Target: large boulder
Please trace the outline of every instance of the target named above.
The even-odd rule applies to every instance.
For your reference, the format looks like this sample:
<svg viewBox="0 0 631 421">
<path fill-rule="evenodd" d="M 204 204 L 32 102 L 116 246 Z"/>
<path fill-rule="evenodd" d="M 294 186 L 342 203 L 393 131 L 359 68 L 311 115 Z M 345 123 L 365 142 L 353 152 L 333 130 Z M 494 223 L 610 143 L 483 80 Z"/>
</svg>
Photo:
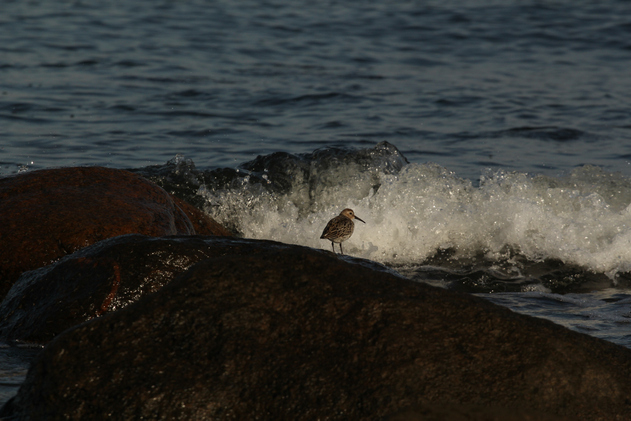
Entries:
<svg viewBox="0 0 631 421">
<path fill-rule="evenodd" d="M 50 265 L 23 273 L 10 290 L 0 305 L 0 342 L 12 342 L 45 344 L 64 330 L 111 311 L 120 309 L 150 293 L 158 290 L 199 261 L 227 254 L 246 255 L 259 253 L 266 243 L 232 239 L 225 237 L 180 236 L 152 237 L 130 234 L 101 241 L 64 257 Z M 267 247 L 282 250 L 290 246 L 269 242 Z"/>
<path fill-rule="evenodd" d="M 162 188 L 136 174 L 127 171 L 100 167 L 72 167 L 28 172 L 0 179 L 0 298 L 3 297 L 22 272 L 44 266 L 81 248 L 107 238 L 133 233 L 155 236 L 186 234 L 225 235 L 229 234 L 201 212 L 176 200 Z M 195 226 L 203 228 L 204 232 L 196 232 Z"/>
<path fill-rule="evenodd" d="M 197 420 L 216 419 L 309 420 L 378 420 L 397 414 L 395 419 L 423 419 L 423 408 L 430 407 L 489 408 L 493 414 L 515 414 L 514 419 L 539 419 L 516 416 L 522 413 L 548 414 L 544 420 L 560 416 L 575 420 L 624 420 L 631 419 L 631 350 L 569 330 L 545 320 L 523 316 L 479 298 L 409 281 L 393 274 L 360 265 L 359 260 L 296 246 L 277 246 L 263 241 L 256 252 L 232 253 L 199 262 L 160 290 L 128 306 L 65 331 L 48 344 L 33 364 L 17 396 L 3 407 L 0 415 L 22 419 L 78 420 L 121 419 Z M 499 419 L 482 415 L 473 419 Z"/>
</svg>

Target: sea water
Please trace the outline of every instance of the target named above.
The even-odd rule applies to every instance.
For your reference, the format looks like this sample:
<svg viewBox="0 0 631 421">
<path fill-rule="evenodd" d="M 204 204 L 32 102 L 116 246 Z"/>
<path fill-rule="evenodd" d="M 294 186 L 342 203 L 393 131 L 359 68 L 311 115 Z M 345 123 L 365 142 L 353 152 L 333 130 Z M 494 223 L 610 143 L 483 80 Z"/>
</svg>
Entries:
<svg viewBox="0 0 631 421">
<path fill-rule="evenodd" d="M 0 175 L 71 165 L 98 165 L 135 170 L 176 191 L 243 236 L 330 249 L 330 243 L 318 238 L 327 221 L 349 206 L 367 223 L 358 223 L 344 252 L 384 263 L 411 279 L 478 295 L 522 313 L 543 317 L 579 331 L 630 347 L 631 193 L 631 4 L 622 0 L 594 2 L 468 0 L 464 1 L 312 2 L 283 0 L 230 2 L 219 0 L 89 2 L 36 0 L 2 2 L 0 13 Z M 14 393 L 33 351 L 7 347 L 0 349 L 1 398 Z"/>
</svg>

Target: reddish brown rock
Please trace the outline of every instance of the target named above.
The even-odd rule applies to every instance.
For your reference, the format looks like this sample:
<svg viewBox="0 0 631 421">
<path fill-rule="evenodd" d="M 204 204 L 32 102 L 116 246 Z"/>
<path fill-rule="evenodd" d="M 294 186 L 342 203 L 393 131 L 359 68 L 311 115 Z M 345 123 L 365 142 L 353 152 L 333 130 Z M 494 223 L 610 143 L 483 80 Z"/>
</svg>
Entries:
<svg viewBox="0 0 631 421">
<path fill-rule="evenodd" d="M 357 264 L 363 261 L 303 247 L 251 241 L 224 240 L 251 244 L 250 248 L 199 262 L 160 290 L 124 308 L 64 332 L 51 341 L 34 362 L 17 396 L 2 409 L 0 415 L 22 419 L 282 420 L 309 420 L 460 419 L 493 420 L 512 413 L 511 419 L 631 420 L 631 350 L 566 329 L 548 321 L 517 314 L 479 298 L 431 287 Z"/>
<path fill-rule="evenodd" d="M 79 249 L 104 239 L 130 233 L 158 236 L 181 234 L 195 234 L 194 225 L 186 214 L 190 209 L 183 211 L 166 191 L 140 176 L 127 171 L 100 167 L 76 167 L 34 171 L 0 179 L 0 297 L 4 296 L 13 283 L 23 271 L 34 269 L 48 264 Z M 196 215 L 196 224 L 203 219 Z"/>
</svg>

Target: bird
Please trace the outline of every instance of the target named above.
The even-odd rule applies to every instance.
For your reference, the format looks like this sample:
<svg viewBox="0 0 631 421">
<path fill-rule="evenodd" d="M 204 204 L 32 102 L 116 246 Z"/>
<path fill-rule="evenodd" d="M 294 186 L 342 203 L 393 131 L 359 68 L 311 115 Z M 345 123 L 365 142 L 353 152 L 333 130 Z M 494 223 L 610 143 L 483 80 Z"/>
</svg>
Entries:
<svg viewBox="0 0 631 421">
<path fill-rule="evenodd" d="M 354 230 L 353 218 L 365 223 L 365 221 L 355 215 L 353 210 L 346 208 L 340 214 L 329 221 L 324 229 L 320 238 L 330 240 L 332 245 L 333 251 L 335 253 L 334 243 L 338 243 L 340 247 L 340 253 L 343 255 L 342 242 L 350 238 Z"/>
</svg>

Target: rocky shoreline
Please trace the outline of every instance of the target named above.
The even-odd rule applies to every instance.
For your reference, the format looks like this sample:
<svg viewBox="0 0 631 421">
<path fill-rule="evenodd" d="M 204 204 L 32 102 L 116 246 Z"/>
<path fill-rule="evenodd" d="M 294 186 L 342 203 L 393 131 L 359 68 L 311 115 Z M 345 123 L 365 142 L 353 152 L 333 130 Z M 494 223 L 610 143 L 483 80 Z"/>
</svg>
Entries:
<svg viewBox="0 0 631 421">
<path fill-rule="evenodd" d="M 0 180 L 1 289 L 6 296 L 0 306 L 0 340 L 46 344 L 17 395 L 0 410 L 1 419 L 208 419 L 525 420 L 533 419 L 620 420 L 631 419 L 631 350 L 562 327 L 545 320 L 520 315 L 482 299 L 413 282 L 374 262 L 335 255 L 326 251 L 268 241 L 235 238 L 200 211 L 139 176 L 124 171 L 92 167 L 37 171 Z"/>
</svg>

